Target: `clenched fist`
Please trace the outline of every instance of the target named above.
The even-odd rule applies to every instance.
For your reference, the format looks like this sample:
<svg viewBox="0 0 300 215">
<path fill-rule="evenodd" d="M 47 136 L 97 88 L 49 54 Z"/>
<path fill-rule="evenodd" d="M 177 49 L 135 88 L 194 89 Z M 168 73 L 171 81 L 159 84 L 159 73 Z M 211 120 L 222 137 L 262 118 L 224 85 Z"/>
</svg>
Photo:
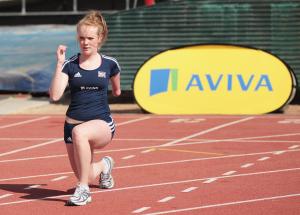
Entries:
<svg viewBox="0 0 300 215">
<path fill-rule="evenodd" d="M 67 46 L 63 45 L 59 45 L 57 49 L 56 56 L 57 54 L 57 63 L 62 64 L 63 64 L 66 58 L 66 54 Z"/>
</svg>

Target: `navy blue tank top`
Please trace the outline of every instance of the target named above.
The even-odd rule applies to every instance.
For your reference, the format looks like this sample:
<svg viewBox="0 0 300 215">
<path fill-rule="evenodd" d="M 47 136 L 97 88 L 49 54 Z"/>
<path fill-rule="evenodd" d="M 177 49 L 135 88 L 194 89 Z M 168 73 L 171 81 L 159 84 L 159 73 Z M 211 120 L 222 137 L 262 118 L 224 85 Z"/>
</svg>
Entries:
<svg viewBox="0 0 300 215">
<path fill-rule="evenodd" d="M 71 102 L 68 108 L 66 115 L 71 118 L 77 120 L 82 121 L 86 121 L 96 119 L 107 119 L 110 115 L 110 111 L 108 103 L 107 92 L 108 91 L 109 79 L 113 76 L 119 73 L 121 70 L 117 61 L 113 58 L 105 55 L 101 55 L 101 65 L 97 69 L 93 70 L 87 70 L 80 68 L 79 61 L 79 53 L 70 58 L 64 62 L 62 72 L 68 75 L 69 79 L 69 86 L 71 94 Z"/>
</svg>

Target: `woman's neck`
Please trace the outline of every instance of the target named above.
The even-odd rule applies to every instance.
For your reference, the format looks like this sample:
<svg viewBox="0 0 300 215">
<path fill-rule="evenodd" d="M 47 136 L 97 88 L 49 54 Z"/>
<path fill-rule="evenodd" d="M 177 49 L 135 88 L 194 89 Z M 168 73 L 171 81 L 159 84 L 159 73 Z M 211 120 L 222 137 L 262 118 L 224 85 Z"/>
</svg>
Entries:
<svg viewBox="0 0 300 215">
<path fill-rule="evenodd" d="M 97 69 L 101 64 L 101 59 L 100 54 L 96 53 L 97 54 L 90 55 L 88 56 L 80 54 L 79 61 L 80 67 L 84 69 L 89 70 Z"/>
</svg>

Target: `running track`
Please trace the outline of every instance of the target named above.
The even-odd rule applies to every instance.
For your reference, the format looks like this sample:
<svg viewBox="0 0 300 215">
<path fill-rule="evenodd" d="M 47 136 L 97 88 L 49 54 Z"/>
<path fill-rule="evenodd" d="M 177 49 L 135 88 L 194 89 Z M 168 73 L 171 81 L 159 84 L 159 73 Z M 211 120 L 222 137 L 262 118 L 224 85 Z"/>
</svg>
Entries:
<svg viewBox="0 0 300 215">
<path fill-rule="evenodd" d="M 0 214 L 82 214 L 149 214 L 198 214 L 213 215 L 220 214 L 229 215 L 252 214 L 293 215 L 300 214 L 300 116 L 274 115 L 250 116 L 160 116 L 137 114 L 113 115 L 117 123 L 117 131 L 113 142 L 104 149 L 95 153 L 98 159 L 105 155 L 110 155 L 116 160 L 116 166 L 113 172 L 117 187 L 110 190 L 97 189 L 97 180 L 91 185 L 92 203 L 82 207 L 65 207 L 65 202 L 73 192 L 76 182 L 69 165 L 62 139 L 64 117 L 59 115 L 44 116 L 18 115 L 0 116 Z"/>
</svg>

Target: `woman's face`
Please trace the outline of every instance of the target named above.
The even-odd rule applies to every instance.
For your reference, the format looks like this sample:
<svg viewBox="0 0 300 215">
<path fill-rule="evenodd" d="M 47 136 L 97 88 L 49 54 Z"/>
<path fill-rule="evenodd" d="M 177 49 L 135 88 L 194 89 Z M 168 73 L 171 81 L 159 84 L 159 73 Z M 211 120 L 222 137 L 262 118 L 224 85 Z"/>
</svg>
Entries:
<svg viewBox="0 0 300 215">
<path fill-rule="evenodd" d="M 82 25 L 78 27 L 77 33 L 78 41 L 80 46 L 81 54 L 88 56 L 89 56 L 98 52 L 98 49 L 101 43 L 102 39 L 102 38 L 98 33 L 98 27 L 94 26 Z"/>
</svg>

